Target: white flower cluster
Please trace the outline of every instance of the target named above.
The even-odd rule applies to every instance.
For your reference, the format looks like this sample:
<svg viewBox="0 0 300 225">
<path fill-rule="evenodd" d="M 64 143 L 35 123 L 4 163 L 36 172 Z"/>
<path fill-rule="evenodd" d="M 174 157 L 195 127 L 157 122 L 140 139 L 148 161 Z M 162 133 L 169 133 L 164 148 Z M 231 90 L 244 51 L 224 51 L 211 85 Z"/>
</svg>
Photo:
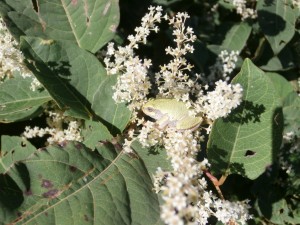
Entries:
<svg viewBox="0 0 300 225">
<path fill-rule="evenodd" d="M 109 43 L 106 57 L 104 60 L 108 74 L 115 74 L 119 73 L 120 75 L 115 86 L 113 87 L 115 91 L 113 97 L 116 102 L 128 102 L 131 110 L 139 109 L 144 102 L 145 98 L 149 91 L 151 84 L 147 75 L 149 67 L 151 66 L 151 60 L 140 60 L 138 56 L 135 55 L 133 50 L 138 48 L 138 43 L 146 43 L 147 37 L 150 33 L 151 30 L 157 32 L 159 28 L 154 24 L 161 21 L 161 15 L 162 8 L 158 6 L 154 7 L 151 6 L 148 13 L 142 18 L 142 25 L 135 29 L 136 34 L 128 37 L 130 43 L 124 47 L 119 47 L 115 51 L 113 43 Z M 111 61 L 110 57 L 114 57 L 115 61 Z"/>
<path fill-rule="evenodd" d="M 246 221 L 252 218 L 248 211 L 250 207 L 248 203 L 248 200 L 240 202 L 232 202 L 218 199 L 214 201 L 214 207 L 216 211 L 214 214 L 218 220 L 219 221 L 220 221 L 224 224 L 238 224 L 233 222 L 238 222 L 243 225 L 244 224 L 246 224 Z"/>
<path fill-rule="evenodd" d="M 210 83 L 214 82 L 219 79 L 226 80 L 224 81 L 229 81 L 230 79 L 230 75 L 236 67 L 236 63 L 238 60 L 239 51 L 231 51 L 230 54 L 227 50 L 223 50 L 218 56 L 218 57 L 215 64 L 214 65 L 210 67 L 210 73 L 208 77 L 206 78 L 200 78 L 205 82 Z"/>
<path fill-rule="evenodd" d="M 27 78 L 32 76 L 31 72 L 28 69 L 23 63 L 24 57 L 21 51 L 17 48 L 18 44 L 17 42 L 8 30 L 2 18 L 0 16 L 0 81 L 2 81 L 6 78 L 10 78 L 13 77 L 14 72 L 19 72 L 20 74 L 23 78 Z M 39 81 L 35 78 L 33 78 L 30 89 L 34 91 L 42 86 Z"/>
<path fill-rule="evenodd" d="M 185 27 L 185 20 L 190 16 L 186 13 L 177 13 L 174 17 L 169 19 L 169 25 L 173 26 L 173 31 L 174 41 L 176 44 L 175 48 L 169 47 L 166 48 L 166 54 L 172 55 L 173 59 L 166 65 L 161 66 L 160 72 L 156 74 L 156 82 L 158 86 L 159 92 L 158 98 L 159 97 L 175 98 L 179 100 L 186 102 L 189 100 L 189 94 L 193 93 L 196 89 L 199 90 L 200 86 L 190 79 L 186 71 L 190 71 L 193 67 L 184 57 L 187 53 L 193 53 L 194 49 L 190 43 L 194 42 L 196 39 L 192 27 Z M 167 17 L 164 18 L 168 19 Z"/>
<path fill-rule="evenodd" d="M 233 221 L 243 224 L 252 217 L 248 213 L 249 206 L 247 201 L 243 202 L 231 202 L 220 199 L 207 190 L 207 183 L 203 176 L 203 172 L 209 165 L 206 159 L 199 163 L 196 159 L 196 155 L 200 148 L 199 141 L 195 137 L 199 137 L 199 134 L 195 135 L 189 130 L 179 132 L 173 129 L 169 128 L 162 137 L 162 141 L 170 159 L 173 171 L 163 171 L 159 167 L 154 177 L 154 189 L 157 193 L 161 192 L 164 203 L 161 208 L 161 217 L 166 224 L 187 224 L 204 225 L 208 223 L 209 217 L 214 216 L 225 224 Z"/>
<path fill-rule="evenodd" d="M 221 117 L 225 117 L 235 108 L 241 103 L 243 95 L 243 90 L 241 85 L 239 84 L 228 84 L 224 81 L 219 80 L 215 83 L 216 87 L 214 91 L 208 92 L 205 96 L 204 94 L 200 102 L 198 104 L 198 108 L 201 104 L 200 110 L 205 114 L 208 119 L 214 120 Z"/>
<path fill-rule="evenodd" d="M 199 163 L 195 158 L 200 149 L 200 141 L 204 140 L 200 133 L 201 129 L 197 131 L 187 130 L 179 131 L 169 126 L 164 130 L 160 130 L 155 122 L 146 121 L 142 118 L 137 118 L 137 112 L 147 100 L 146 96 L 151 88 L 148 76 L 148 69 L 151 64 L 149 59 L 143 61 L 134 55 L 133 49 L 138 48 L 138 43 L 145 42 L 150 30 L 159 31 L 153 22 L 160 22 L 161 18 L 166 19 L 173 28 L 175 47 L 166 47 L 166 53 L 174 58 L 167 64 L 162 66 L 159 72 L 155 74 L 155 78 L 159 93 L 156 97 L 161 98 L 175 98 L 186 103 L 192 116 L 199 113 L 213 119 L 226 115 L 241 102 L 242 90 L 241 85 L 231 85 L 221 81 L 216 84 L 216 90 L 204 95 L 200 84 L 191 79 L 188 73 L 193 67 L 184 57 L 187 53 L 191 53 L 195 50 L 191 44 L 196 38 L 191 27 L 185 27 L 184 23 L 189 16 L 185 13 L 178 13 L 172 18 L 162 16 L 160 7 L 149 7 L 150 12 L 143 19 L 142 26 L 136 29 L 137 35 L 128 37 L 130 44 L 123 48 L 114 49 L 113 44 L 109 44 L 107 53 L 109 57 L 105 59 L 108 73 L 113 74 L 119 73 L 118 81 L 114 88 L 115 92 L 114 99 L 118 102 L 127 102 L 134 115 L 134 119 L 137 123 L 137 133 L 133 129 L 127 132 L 129 139 L 125 139 L 124 148 L 125 152 L 132 152 L 130 145 L 134 140 L 138 140 L 144 147 L 152 147 L 156 145 L 163 145 L 172 164 L 173 171 L 166 171 L 158 170 L 154 182 L 156 192 L 161 192 L 165 203 L 162 207 L 161 217 L 166 224 L 207 224 L 208 218 L 218 213 L 218 218 L 223 221 L 235 220 L 243 223 L 245 219 L 234 215 L 240 215 L 240 207 L 230 207 L 225 214 L 226 208 L 217 208 L 213 204 L 218 198 L 206 190 L 207 184 L 203 176 L 203 170 L 208 164 L 207 159 Z M 229 62 L 226 68 L 226 72 L 235 67 L 230 63 L 236 58 L 224 54 L 223 58 Z M 245 218 L 249 218 L 247 211 L 248 206 L 244 208 Z M 196 100 L 192 102 L 191 97 L 192 95 Z M 114 57 L 114 61 L 110 61 L 110 57 Z M 233 213 L 232 217 L 228 217 L 229 213 Z"/>
<path fill-rule="evenodd" d="M 28 70 L 24 65 L 23 63 L 24 57 L 22 53 L 17 49 L 18 44 L 11 34 L 9 32 L 2 18 L 0 18 L 0 43 L 1 41 L 0 48 L 0 79 L 2 80 L 7 77 L 12 77 L 13 72 L 15 71 L 19 71 L 24 78 L 27 77 L 31 76 L 30 72 Z"/>
<path fill-rule="evenodd" d="M 238 59 L 239 51 L 231 51 L 229 54 L 227 50 L 222 50 L 219 56 L 220 60 L 221 59 L 223 67 L 223 77 L 227 77 L 230 73 L 232 73 L 236 66 L 236 63 Z"/>
<path fill-rule="evenodd" d="M 248 18 L 254 19 L 257 18 L 257 13 L 254 9 L 248 8 L 247 9 L 246 3 L 247 5 L 247 0 L 232 0 L 233 5 L 237 8 L 236 9 L 237 14 L 241 15 L 242 16 L 242 20 L 244 20 Z"/>
<path fill-rule="evenodd" d="M 49 117 L 47 118 L 47 122 L 49 126 L 50 127 L 42 128 L 36 126 L 33 128 L 28 127 L 30 126 L 25 127 L 25 131 L 23 132 L 23 136 L 28 139 L 38 137 L 43 137 L 46 135 L 51 135 L 47 139 L 48 144 L 59 143 L 60 143 L 67 140 L 70 141 L 77 141 L 81 142 L 82 140 L 80 125 L 81 125 L 79 121 L 73 121 L 68 117 L 64 117 L 62 112 L 57 109 L 52 111 L 48 111 Z M 65 129 L 62 129 L 64 124 L 66 124 L 69 126 Z M 47 108 L 45 111 L 47 112 Z"/>
<path fill-rule="evenodd" d="M 40 128 L 36 126 L 33 129 L 28 126 L 25 127 L 25 131 L 23 134 L 23 136 L 29 139 L 32 138 L 38 137 L 42 137 L 46 135 L 50 135 L 50 137 L 46 139 L 49 144 L 60 143 L 67 140 L 70 141 L 82 141 L 82 138 L 80 134 L 80 129 L 78 124 L 77 121 L 72 121 L 68 124 L 68 128 L 63 130 L 58 130 L 60 129 L 45 127 L 47 128 Z"/>
</svg>

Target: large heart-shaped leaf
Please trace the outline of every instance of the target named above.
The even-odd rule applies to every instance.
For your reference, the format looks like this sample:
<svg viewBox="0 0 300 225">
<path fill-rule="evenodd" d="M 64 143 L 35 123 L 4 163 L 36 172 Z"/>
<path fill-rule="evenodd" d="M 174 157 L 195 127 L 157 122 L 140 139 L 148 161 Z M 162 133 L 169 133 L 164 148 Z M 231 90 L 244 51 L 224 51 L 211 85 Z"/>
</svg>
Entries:
<svg viewBox="0 0 300 225">
<path fill-rule="evenodd" d="M 247 58 L 243 64 L 240 73 L 233 79 L 233 83 L 240 83 L 243 87 L 244 91 L 242 104 L 228 117 L 224 119 L 218 119 L 214 124 L 211 131 L 208 144 L 208 157 L 212 166 L 213 173 L 227 175 L 231 173 L 239 173 L 251 179 L 257 178 L 275 159 L 276 153 L 281 143 L 282 125 L 282 113 L 280 97 L 271 80 Z"/>
<path fill-rule="evenodd" d="M 119 22 L 119 10 L 118 1 L 102 0 L 90 0 L 86 1 L 70 0 L 54 0 L 50 1 L 42 0 L 37 1 L 25 0 L 5 0 L 2 4 L 6 7 L 1 12 L 20 30 L 25 34 L 29 36 L 42 37 L 46 39 L 52 39 L 72 42 L 80 47 L 90 51 L 95 52 L 108 42 L 115 34 L 115 30 Z"/>
<path fill-rule="evenodd" d="M 9 206 L 5 205 L 0 199 L 0 217 L 2 223 L 29 224 L 116 224 L 156 224 L 159 220 L 159 208 L 157 195 L 152 190 L 152 182 L 147 170 L 141 160 L 136 157 L 132 158 L 126 155 L 122 152 L 117 152 L 112 145 L 108 144 L 98 146 L 98 152 L 93 152 L 82 144 L 70 142 L 37 150 L 35 153 L 18 161 L 18 165 L 22 165 L 23 170 L 17 170 L 16 166 L 12 166 L 6 175 L 8 180 L 10 175 L 24 177 L 15 182 L 23 195 L 23 200 Z M 7 191 L 5 187 L 5 183 L 1 183 L 2 190 Z M 20 184 L 21 181 L 28 184 L 24 185 Z M 15 199 L 11 196 L 12 203 Z M 2 145 L 2 150 L 6 147 Z"/>
</svg>

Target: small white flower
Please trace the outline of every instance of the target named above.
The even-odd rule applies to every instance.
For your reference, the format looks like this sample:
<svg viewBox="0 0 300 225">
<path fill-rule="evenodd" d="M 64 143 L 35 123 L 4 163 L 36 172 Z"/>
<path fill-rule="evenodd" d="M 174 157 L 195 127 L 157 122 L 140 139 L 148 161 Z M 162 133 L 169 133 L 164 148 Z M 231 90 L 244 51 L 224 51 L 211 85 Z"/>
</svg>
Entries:
<svg viewBox="0 0 300 225">
<path fill-rule="evenodd" d="M 23 132 L 23 136 L 28 139 L 38 137 L 43 137 L 46 135 L 50 135 L 50 136 L 47 140 L 48 144 L 59 143 L 63 141 L 69 140 L 70 141 L 77 141 L 81 142 L 82 141 L 82 137 L 80 133 L 81 131 L 80 127 L 80 123 L 77 121 L 72 120 L 72 118 L 66 117 L 63 116 L 63 112 L 57 109 L 55 109 L 52 111 L 48 111 L 48 109 L 45 109 L 45 112 L 49 114 L 49 117 L 47 118 L 47 122 L 49 126 L 50 127 L 42 128 L 35 126 L 33 129 L 28 126 L 25 127 L 25 131 Z M 63 123 L 68 125 L 69 126 L 65 129 L 61 128 Z"/>
<path fill-rule="evenodd" d="M 257 12 L 254 10 L 250 8 L 247 8 L 246 4 L 247 2 L 247 0 L 232 0 L 233 5 L 237 8 L 236 9 L 237 14 L 241 15 L 242 16 L 242 20 L 244 20 L 248 18 L 255 19 L 257 16 Z"/>
</svg>

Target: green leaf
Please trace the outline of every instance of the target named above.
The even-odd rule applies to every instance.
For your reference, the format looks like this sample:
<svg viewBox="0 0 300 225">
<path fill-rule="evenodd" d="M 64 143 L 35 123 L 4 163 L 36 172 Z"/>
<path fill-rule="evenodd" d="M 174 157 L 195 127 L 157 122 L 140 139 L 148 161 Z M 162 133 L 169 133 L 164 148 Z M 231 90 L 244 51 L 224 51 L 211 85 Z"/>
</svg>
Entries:
<svg viewBox="0 0 300 225">
<path fill-rule="evenodd" d="M 292 48 L 291 48 L 287 46 L 287 47 L 282 50 L 278 55 L 274 56 L 268 60 L 268 62 L 264 65 L 260 66 L 261 69 L 268 71 L 284 71 L 289 70 L 293 68 L 295 68 L 295 64 L 294 59 L 295 61 L 295 55 Z M 266 58 L 268 57 L 264 57 L 264 59 Z"/>
<path fill-rule="evenodd" d="M 272 81 L 275 88 L 280 97 L 282 102 L 292 91 L 293 93 L 293 88 L 291 84 L 281 75 L 277 73 L 270 72 L 266 72 L 268 73 L 265 73 L 270 79 Z"/>
<path fill-rule="evenodd" d="M 270 216 L 269 221 L 273 223 L 274 224 L 298 224 L 299 222 L 299 217 L 297 218 L 294 217 L 293 212 L 293 211 L 289 202 L 284 199 L 282 199 L 278 201 L 275 200 L 272 205 L 272 213 Z"/>
<path fill-rule="evenodd" d="M 228 31 L 224 40 L 222 44 L 222 48 L 229 50 L 240 51 L 245 47 L 248 39 L 250 35 L 252 29 L 250 25 L 249 24 L 245 22 L 241 22 L 241 23 L 233 25 L 229 31 Z"/>
<path fill-rule="evenodd" d="M 21 160 L 25 158 L 30 156 L 36 149 L 35 147 L 31 145 L 28 141 L 23 138 L 19 137 L 11 136 L 2 135 L 4 136 L 1 136 L 1 145 L 0 166 L 0 174 L 3 173 L 7 173 L 11 168 L 12 167 Z"/>
<path fill-rule="evenodd" d="M 19 172 L 25 169 L 18 163 L 23 159 L 28 157 L 33 154 L 37 149 L 29 142 L 23 138 L 19 137 L 2 135 L 1 137 L 0 172 L 0 185 L 1 189 L 0 194 L 0 217 L 1 219 L 0 224 L 2 224 L 3 220 L 1 209 L 3 209 L 6 207 L 10 209 L 18 206 L 23 199 L 23 194 L 21 189 L 25 190 L 28 186 L 28 182 L 24 182 L 24 178 L 26 177 L 26 173 L 20 176 Z M 14 218 L 14 215 L 8 215 L 9 218 Z"/>
<path fill-rule="evenodd" d="M 111 125 L 107 128 L 113 133 L 117 133 L 123 130 L 127 125 L 129 121 L 131 114 L 127 107 L 126 107 L 124 103 L 117 104 L 112 98 L 114 92 L 112 87 L 116 82 L 118 76 L 107 76 L 100 85 L 99 84 L 92 101 L 92 108 L 95 112 L 99 116 L 106 121 L 109 121 Z"/>
<path fill-rule="evenodd" d="M 131 144 L 131 148 L 136 152 L 137 152 L 139 157 L 144 161 L 145 165 L 151 175 L 155 174 L 156 171 L 158 167 L 165 171 L 171 171 L 172 169 L 170 162 L 167 158 L 166 150 L 158 147 L 145 148 L 137 141 L 136 141 Z"/>
<path fill-rule="evenodd" d="M 3 223 L 28 224 L 100 224 L 156 224 L 159 220 L 159 208 L 157 195 L 152 190 L 152 183 L 149 175 L 142 162 L 136 158 L 132 158 L 122 152 L 117 153 L 112 145 L 103 145 L 99 147 L 98 152 L 94 152 L 79 143 L 66 142 L 59 146 L 51 146 L 46 149 L 41 149 L 37 151 L 32 155 L 20 161 L 24 166 L 24 170 L 19 172 L 28 174 L 27 178 L 29 185 L 26 190 L 22 189 L 24 199 L 19 206 L 15 208 L 1 207 L 0 212 L 0 217 Z"/>
<path fill-rule="evenodd" d="M 97 144 L 99 144 L 100 141 L 104 141 L 111 140 L 112 138 L 112 136 L 106 127 L 100 122 L 98 122 L 86 120 L 84 123 L 84 128 L 82 128 L 82 130 L 81 134 L 83 138 L 83 144 L 84 144 L 89 148 L 94 149 Z"/>
<path fill-rule="evenodd" d="M 283 106 L 284 122 L 285 126 L 284 129 L 284 133 L 292 132 L 299 137 L 300 137 L 300 99 L 296 92 L 291 92 L 284 98 L 283 102 Z"/>
<path fill-rule="evenodd" d="M 10 7 L 10 11 L 7 11 L 6 14 L 11 21 L 25 34 L 29 36 L 41 37 L 45 39 L 52 39 L 71 42 L 76 45 L 92 52 L 95 52 L 108 42 L 114 35 L 119 22 L 119 7 L 117 1 L 103 0 L 94 0 L 84 1 L 72 0 L 74 1 L 56 0 L 49 1 L 43 0 L 36 1 L 26 0 L 5 0 L 6 4 Z"/>
<path fill-rule="evenodd" d="M 32 118 L 39 113 L 41 113 L 40 106 L 47 102 L 51 100 L 49 93 L 45 90 L 38 90 L 34 91 L 30 90 L 30 86 L 33 78 L 22 78 L 19 72 L 15 72 L 13 78 L 9 79 L 2 83 L 0 83 L 0 122 L 8 123 L 27 119 Z"/>
<path fill-rule="evenodd" d="M 278 0 L 271 3 L 272 4 L 267 4 L 266 1 L 257 1 L 257 9 L 259 26 L 270 44 L 273 51 L 276 56 L 293 37 L 295 33 L 295 24 L 298 14 L 297 9 L 293 9 L 290 4 L 289 4 L 284 0 Z"/>
<path fill-rule="evenodd" d="M 283 191 L 278 188 L 274 188 L 276 187 L 270 185 L 268 188 L 270 190 L 269 194 L 264 196 L 260 196 L 261 199 L 259 199 L 258 204 L 260 208 L 260 213 L 266 218 L 273 224 L 298 224 L 299 220 L 295 214 L 294 214 L 292 206 L 288 203 L 290 202 L 283 198 L 282 198 L 281 194 Z"/>
<path fill-rule="evenodd" d="M 73 44 L 51 40 L 45 40 L 33 37 L 23 37 L 21 40 L 21 47 L 22 49 L 30 59 L 35 60 L 35 62 L 27 65 L 34 73 L 37 78 L 49 92 L 53 98 L 62 109 L 68 109 L 67 114 L 71 116 L 88 119 L 92 117 L 93 113 L 90 107 L 90 102 L 95 90 L 105 76 L 105 70 L 98 60 L 91 54 Z"/>
<path fill-rule="evenodd" d="M 148 148 L 144 148 L 138 141 L 134 141 L 131 145 L 130 147 L 137 153 L 139 158 L 143 161 L 148 172 L 151 176 L 153 182 L 154 182 L 153 177 L 153 176 L 156 172 L 158 167 L 159 167 L 164 171 L 173 171 L 170 160 L 168 160 L 167 156 L 166 151 L 165 149 L 157 146 L 155 146 Z M 163 200 L 161 195 L 158 196 L 158 197 L 160 205 L 161 205 L 165 204 L 164 200 Z M 163 224 L 165 223 L 161 223 L 159 224 Z"/>
<path fill-rule="evenodd" d="M 226 118 L 216 120 L 211 131 L 208 143 L 208 156 L 209 160 L 212 165 L 211 169 L 213 173 L 227 175 L 231 173 L 238 173 L 251 179 L 257 178 L 260 174 L 264 172 L 265 168 L 272 163 L 281 143 L 282 121 L 282 116 L 280 99 L 276 90 L 269 78 L 248 59 L 246 59 L 243 64 L 240 73 L 233 79 L 233 83 L 240 83 L 243 88 L 243 103 Z"/>
<path fill-rule="evenodd" d="M 39 80 L 49 92 L 61 108 L 69 110 L 65 111 L 67 115 L 86 119 L 93 119 L 98 120 L 97 116 L 99 116 L 101 121 L 107 123 L 105 124 L 110 130 L 117 131 L 123 130 L 129 121 L 130 113 L 124 104 L 116 104 L 112 97 L 113 91 L 110 87 L 115 83 L 114 76 L 107 76 L 104 68 L 95 56 L 80 48 L 75 45 L 69 43 L 51 40 L 44 40 L 39 38 L 29 37 L 23 37 L 21 44 L 22 50 L 36 62 L 29 65 L 34 72 L 34 73 Z M 95 112 L 91 109 L 91 102 L 93 105 Z"/>
</svg>

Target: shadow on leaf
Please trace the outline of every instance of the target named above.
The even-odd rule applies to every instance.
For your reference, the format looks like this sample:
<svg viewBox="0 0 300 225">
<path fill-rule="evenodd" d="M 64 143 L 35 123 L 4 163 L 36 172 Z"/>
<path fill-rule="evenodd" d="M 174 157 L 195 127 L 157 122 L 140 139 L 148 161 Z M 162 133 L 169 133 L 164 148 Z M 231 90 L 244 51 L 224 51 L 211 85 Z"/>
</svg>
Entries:
<svg viewBox="0 0 300 225">
<path fill-rule="evenodd" d="M 71 76 L 71 74 L 70 70 L 71 66 L 69 62 L 65 61 L 59 61 L 59 63 L 51 61 L 47 63 L 48 67 L 55 73 L 61 77 L 64 78 L 68 78 L 66 77 Z"/>
<path fill-rule="evenodd" d="M 244 100 L 228 117 L 224 119 L 224 122 L 236 122 L 242 124 L 253 122 L 253 123 L 260 122 L 260 118 L 261 114 L 265 112 L 266 109 L 264 105 L 260 104 L 254 104 L 254 103 L 250 101 Z"/>
<path fill-rule="evenodd" d="M 17 208 L 23 203 L 24 199 L 22 191 L 11 177 L 7 174 L 0 174 L 0 205 L 2 205 L 1 211 L 5 211 L 5 208 L 9 210 L 12 210 Z"/>
<path fill-rule="evenodd" d="M 264 0 L 264 4 L 267 6 L 275 5 L 274 4 L 274 0 Z"/>
<path fill-rule="evenodd" d="M 245 175 L 245 169 L 242 163 L 232 163 L 228 164 L 229 159 L 228 159 L 230 156 L 227 151 L 224 150 L 219 148 L 215 145 L 214 145 L 208 149 L 209 154 L 213 155 L 213 158 L 211 155 L 210 159 L 211 161 L 210 162 L 212 166 L 211 168 L 214 175 L 221 174 L 227 174 L 230 169 L 230 173 L 235 173 L 239 174 L 243 176 Z"/>
<path fill-rule="evenodd" d="M 265 34 L 269 36 L 275 36 L 277 35 L 285 29 L 286 23 L 281 17 L 273 13 L 271 13 L 265 10 L 258 10 L 257 15 L 258 13 L 258 21 L 260 26 Z"/>
</svg>

